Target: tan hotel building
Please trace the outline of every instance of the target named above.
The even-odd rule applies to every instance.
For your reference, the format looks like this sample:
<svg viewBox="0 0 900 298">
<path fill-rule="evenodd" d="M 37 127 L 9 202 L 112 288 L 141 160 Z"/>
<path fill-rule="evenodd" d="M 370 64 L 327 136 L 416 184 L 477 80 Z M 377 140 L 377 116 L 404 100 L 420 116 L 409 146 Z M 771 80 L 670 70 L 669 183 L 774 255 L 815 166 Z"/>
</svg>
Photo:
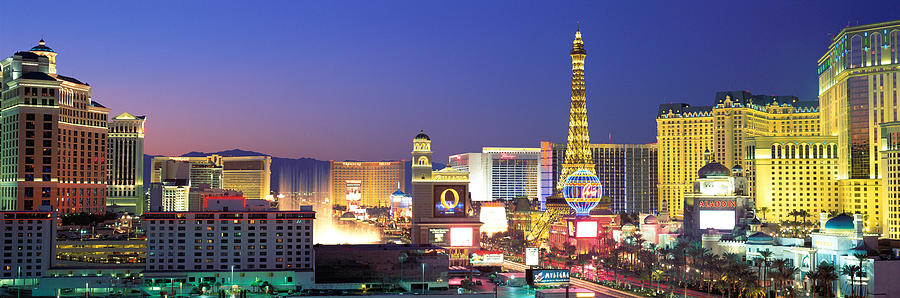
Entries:
<svg viewBox="0 0 900 298">
<path fill-rule="evenodd" d="M 397 191 L 399 185 L 401 190 L 405 192 L 405 159 L 400 161 L 370 162 L 331 161 L 330 175 L 331 175 L 330 198 L 333 205 L 347 206 L 347 196 L 349 192 L 356 192 L 360 197 L 360 207 L 391 207 L 390 195 Z"/>
<path fill-rule="evenodd" d="M 884 127 L 887 123 L 898 121 L 898 77 L 900 73 L 900 20 L 843 28 L 833 39 L 827 51 L 818 61 L 819 89 L 819 98 L 821 109 L 822 134 L 836 137 L 839 149 L 837 178 L 845 181 L 842 190 L 849 195 L 854 205 L 861 205 L 859 209 L 848 208 L 842 211 L 866 215 L 867 228 L 872 220 L 878 220 L 883 230 L 872 229 L 871 232 L 883 232 L 886 237 L 900 239 L 897 212 L 898 205 L 893 193 L 897 188 L 896 167 L 893 162 L 896 154 L 891 146 L 880 146 L 879 141 L 886 138 L 883 134 L 893 129 Z"/>
<path fill-rule="evenodd" d="M 56 64 L 57 53 L 41 40 L 39 44 L 24 52 L 18 52 L 0 62 L 0 93 L 2 97 L 0 104 L 0 180 L 0 210 L 13 210 L 30 211 L 47 204 L 61 213 L 74 213 L 78 212 L 101 213 L 105 211 L 107 184 L 107 119 L 109 110 L 92 99 L 91 86 L 76 79 L 58 74 Z"/>
<path fill-rule="evenodd" d="M 227 156 L 211 155 L 202 157 L 154 157 L 151 167 L 151 183 L 158 183 L 173 179 L 187 180 L 189 186 L 197 186 L 201 183 L 209 184 L 214 188 L 220 188 L 216 184 L 221 180 L 221 188 L 225 189 L 241 191 L 246 199 L 264 199 L 270 194 L 271 172 L 271 156 Z M 182 173 L 172 167 L 177 168 L 181 167 Z"/>
<path fill-rule="evenodd" d="M 712 159 L 730 168 L 740 165 L 751 184 L 751 195 L 754 188 L 752 164 L 745 164 L 744 159 L 753 151 L 747 149 L 749 138 L 763 136 L 814 136 L 819 134 L 819 119 L 818 104 L 814 101 L 799 101 L 795 96 L 779 96 L 755 95 L 745 91 L 723 91 L 716 94 L 714 105 L 694 107 L 684 103 L 672 103 L 660 105 L 657 117 L 659 211 L 679 219 L 683 217 L 684 203 L 684 194 L 692 190 L 699 169 L 706 164 L 704 152 L 708 150 L 712 153 Z"/>
</svg>

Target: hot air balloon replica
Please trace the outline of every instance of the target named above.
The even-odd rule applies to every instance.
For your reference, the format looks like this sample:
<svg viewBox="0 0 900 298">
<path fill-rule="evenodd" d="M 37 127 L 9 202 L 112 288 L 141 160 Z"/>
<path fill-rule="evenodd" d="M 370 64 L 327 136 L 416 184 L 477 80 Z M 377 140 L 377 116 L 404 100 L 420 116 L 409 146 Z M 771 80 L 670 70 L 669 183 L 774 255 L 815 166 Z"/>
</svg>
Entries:
<svg viewBox="0 0 900 298">
<path fill-rule="evenodd" d="M 590 171 L 586 170 L 577 170 L 567 177 L 564 181 L 562 192 L 565 200 L 569 206 L 575 210 L 577 217 L 584 217 L 589 216 L 591 210 L 599 204 L 603 194 L 603 189 L 599 178 Z"/>
</svg>

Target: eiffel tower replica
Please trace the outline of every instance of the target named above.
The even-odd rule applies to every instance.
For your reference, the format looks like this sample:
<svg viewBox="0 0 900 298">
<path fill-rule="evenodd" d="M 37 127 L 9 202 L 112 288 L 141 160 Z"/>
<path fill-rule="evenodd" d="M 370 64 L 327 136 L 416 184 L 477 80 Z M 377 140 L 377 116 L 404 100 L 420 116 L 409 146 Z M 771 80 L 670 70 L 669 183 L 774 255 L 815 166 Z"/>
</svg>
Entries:
<svg viewBox="0 0 900 298">
<path fill-rule="evenodd" d="M 556 189 L 557 195 L 562 191 L 564 179 L 577 170 L 585 170 L 595 173 L 595 167 L 589 146 L 590 142 L 586 106 L 585 85 L 584 76 L 586 51 L 581 36 L 580 30 L 577 29 L 570 54 L 572 61 L 572 81 L 570 105 L 570 117 L 567 143 L 564 160 Z"/>
<path fill-rule="evenodd" d="M 551 224 L 566 216 L 574 214 L 574 210 L 568 206 L 562 193 L 563 184 L 566 178 L 574 172 L 580 170 L 585 170 L 595 173 L 595 166 L 589 146 L 590 142 L 587 117 L 584 74 L 586 53 L 579 28 L 575 33 L 575 37 L 570 55 L 572 60 L 572 83 L 570 103 L 570 117 L 567 143 L 564 160 L 557 185 L 554 194 L 546 198 L 544 212 L 532 225 L 529 242 L 536 242 L 544 238 Z M 604 199 L 597 208 L 608 208 L 610 200 Z"/>
</svg>

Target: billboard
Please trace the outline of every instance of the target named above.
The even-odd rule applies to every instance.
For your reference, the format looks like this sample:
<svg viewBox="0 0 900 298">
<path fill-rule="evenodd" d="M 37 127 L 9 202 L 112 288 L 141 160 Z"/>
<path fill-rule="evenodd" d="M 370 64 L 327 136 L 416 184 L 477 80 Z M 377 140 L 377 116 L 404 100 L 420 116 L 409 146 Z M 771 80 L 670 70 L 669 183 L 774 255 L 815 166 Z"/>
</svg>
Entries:
<svg viewBox="0 0 900 298">
<path fill-rule="evenodd" d="M 433 217 L 462 217 L 466 216 L 466 202 L 468 194 L 466 185 L 435 185 L 433 191 L 434 199 L 433 197 L 434 207 Z"/>
<path fill-rule="evenodd" d="M 481 250 L 479 251 L 473 252 L 470 259 L 470 263 L 475 266 L 502 266 L 504 258 L 502 252 L 494 251 L 487 251 Z"/>
<path fill-rule="evenodd" d="M 539 248 L 534 248 L 530 247 L 525 249 L 525 265 L 530 266 L 538 266 L 540 257 L 539 254 Z"/>
<path fill-rule="evenodd" d="M 576 221 L 575 230 L 575 238 L 596 238 L 598 235 L 598 221 Z"/>
<path fill-rule="evenodd" d="M 701 230 L 710 229 L 710 228 L 720 230 L 733 230 L 735 225 L 735 210 L 699 210 L 699 224 Z"/>
<path fill-rule="evenodd" d="M 361 180 L 345 180 L 346 190 L 345 196 L 349 212 L 350 211 L 354 211 L 360 207 L 361 195 Z"/>
<path fill-rule="evenodd" d="M 445 246 L 449 244 L 449 229 L 445 228 L 430 228 L 429 231 L 429 243 L 434 245 Z"/>
<path fill-rule="evenodd" d="M 460 247 L 473 246 L 473 227 L 450 227 L 450 247 Z"/>
<path fill-rule="evenodd" d="M 488 234 L 489 236 L 495 233 L 508 231 L 508 223 L 506 213 L 506 208 L 502 203 L 496 202 L 485 202 L 481 204 L 479 218 L 483 224 L 480 231 Z"/>
<path fill-rule="evenodd" d="M 541 287 L 564 286 L 569 284 L 569 269 L 526 269 L 526 282 L 533 287 Z"/>
</svg>

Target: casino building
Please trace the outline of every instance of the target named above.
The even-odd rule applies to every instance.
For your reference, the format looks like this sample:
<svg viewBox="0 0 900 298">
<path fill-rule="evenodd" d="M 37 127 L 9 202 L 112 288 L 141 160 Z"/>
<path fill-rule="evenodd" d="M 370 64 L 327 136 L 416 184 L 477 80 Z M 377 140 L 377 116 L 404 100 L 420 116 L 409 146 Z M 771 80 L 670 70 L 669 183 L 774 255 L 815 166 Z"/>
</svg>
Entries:
<svg viewBox="0 0 900 298">
<path fill-rule="evenodd" d="M 42 40 L 28 51 L 17 52 L 10 57 L 0 60 L 0 97 L 2 101 L 0 115 L 0 210 L 33 211 L 44 205 L 51 206 L 60 213 L 104 213 L 106 209 L 107 187 L 107 159 L 108 109 L 92 98 L 92 86 L 77 79 L 57 73 L 57 53 Z"/>
<path fill-rule="evenodd" d="M 699 239 L 702 234 L 711 230 L 721 233 L 743 234 L 746 230 L 746 226 L 753 217 L 752 211 L 755 206 L 752 199 L 748 195 L 748 186 L 747 179 L 742 176 L 742 170 L 739 165 L 730 170 L 722 164 L 715 162 L 709 162 L 697 172 L 699 178 L 695 181 L 693 191 L 685 194 L 684 220 L 683 225 L 685 235 L 693 239 Z M 711 155 L 707 152 L 707 158 Z"/>
<path fill-rule="evenodd" d="M 411 234 L 413 244 L 431 244 L 446 248 L 450 256 L 450 266 L 464 266 L 469 264 L 469 254 L 480 248 L 480 229 L 482 225 L 475 213 L 468 189 L 469 184 L 468 173 L 460 171 L 450 167 L 437 171 L 432 171 L 432 163 L 431 138 L 421 130 L 413 140 L 412 163 L 412 217 Z"/>
<path fill-rule="evenodd" d="M 660 104 L 657 115 L 658 179 L 660 213 L 669 213 L 673 218 L 682 219 L 684 194 L 691 192 L 698 170 L 708 163 L 704 151 L 710 151 L 714 159 L 729 169 L 739 165 L 751 185 L 748 195 L 753 196 L 754 184 L 752 165 L 745 164 L 745 156 L 753 150 L 748 148 L 748 138 L 763 136 L 819 136 L 819 104 L 815 101 L 800 101 L 796 96 L 776 96 L 753 94 L 747 91 L 722 91 L 716 93 L 714 103 L 708 106 L 694 106 L 684 103 Z"/>
<path fill-rule="evenodd" d="M 331 161 L 330 179 L 331 199 L 332 205 L 345 206 L 350 210 L 357 208 L 374 207 L 391 207 L 391 194 L 397 190 L 398 183 L 402 185 L 405 180 L 405 160 L 398 161 L 365 162 L 349 161 Z"/>
<path fill-rule="evenodd" d="M 604 188 L 604 195 L 610 198 L 610 208 L 615 212 L 623 211 L 633 213 L 656 213 L 658 209 L 658 145 L 654 144 L 588 144 L 594 166 L 593 170 L 596 174 Z M 542 141 L 541 148 L 541 199 L 551 195 L 560 178 L 566 148 L 566 144 L 556 144 Z"/>
<path fill-rule="evenodd" d="M 448 164 L 455 169 L 469 173 L 470 189 L 473 201 L 487 201 L 504 200 L 509 201 L 515 198 L 539 198 L 540 181 L 539 177 L 540 157 L 540 148 L 487 147 L 483 147 L 481 153 L 465 153 L 449 156 Z"/>
</svg>

